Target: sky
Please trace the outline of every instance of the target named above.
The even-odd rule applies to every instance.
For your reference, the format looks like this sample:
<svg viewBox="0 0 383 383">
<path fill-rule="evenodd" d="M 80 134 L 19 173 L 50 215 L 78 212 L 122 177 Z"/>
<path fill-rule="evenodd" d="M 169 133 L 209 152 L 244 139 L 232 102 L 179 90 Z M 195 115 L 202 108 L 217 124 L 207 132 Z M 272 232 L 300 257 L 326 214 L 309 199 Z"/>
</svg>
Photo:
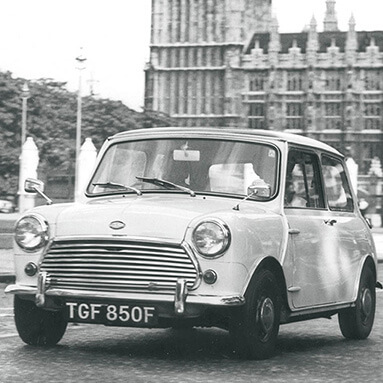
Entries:
<svg viewBox="0 0 383 383">
<path fill-rule="evenodd" d="M 1 17 L 0 26 L 0 71 L 11 71 L 13 76 L 30 80 L 46 78 L 67 82 L 69 91 L 77 91 L 79 81 L 79 72 L 76 68 L 75 58 L 79 56 L 81 47 L 83 56 L 87 58 L 86 67 L 82 72 L 82 84 L 83 94 L 88 93 L 92 85 L 94 93 L 100 97 L 119 100 L 133 109 L 140 111 L 143 105 L 145 63 L 149 61 L 150 28 L 151 16 L 151 0 L 0 0 Z M 325 0 L 273 0 L 273 11 L 279 22 L 279 32 L 300 32 L 309 22 L 314 14 L 318 24 L 318 30 L 322 30 L 325 10 Z M 355 17 L 357 30 L 383 30 L 383 0 L 337 0 L 336 5 L 340 30 L 347 30 L 351 13 Z"/>
</svg>

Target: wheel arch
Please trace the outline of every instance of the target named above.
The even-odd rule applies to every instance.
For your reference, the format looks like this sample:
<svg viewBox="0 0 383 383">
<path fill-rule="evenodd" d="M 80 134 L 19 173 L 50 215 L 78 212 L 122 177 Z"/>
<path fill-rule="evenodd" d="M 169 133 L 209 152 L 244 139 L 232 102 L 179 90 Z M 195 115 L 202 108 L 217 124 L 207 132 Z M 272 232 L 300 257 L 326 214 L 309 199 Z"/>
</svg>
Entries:
<svg viewBox="0 0 383 383">
<path fill-rule="evenodd" d="M 377 280 L 377 269 L 376 264 L 372 256 L 370 255 L 366 255 L 366 256 L 360 263 L 360 265 L 358 273 L 358 277 L 357 279 L 358 283 L 355 283 L 355 287 L 353 297 L 353 301 L 355 301 L 357 297 L 359 288 L 359 282 L 363 272 L 366 268 L 370 268 L 373 273 L 375 280 L 375 284 Z"/>
<path fill-rule="evenodd" d="M 367 255 L 367 256 L 362 262 L 359 274 L 359 279 L 362 274 L 364 269 L 367 267 L 369 267 L 374 274 L 375 280 L 376 283 L 377 275 L 377 271 L 375 262 L 371 255 Z"/>
<path fill-rule="evenodd" d="M 261 270 L 268 270 L 272 272 L 276 278 L 278 285 L 282 302 L 282 306 L 287 306 L 287 294 L 286 281 L 282 267 L 280 263 L 275 258 L 271 257 L 267 257 L 262 260 L 256 268 L 253 273 L 245 293 L 245 295 L 251 285 L 251 281 L 255 278 L 257 273 Z"/>
</svg>

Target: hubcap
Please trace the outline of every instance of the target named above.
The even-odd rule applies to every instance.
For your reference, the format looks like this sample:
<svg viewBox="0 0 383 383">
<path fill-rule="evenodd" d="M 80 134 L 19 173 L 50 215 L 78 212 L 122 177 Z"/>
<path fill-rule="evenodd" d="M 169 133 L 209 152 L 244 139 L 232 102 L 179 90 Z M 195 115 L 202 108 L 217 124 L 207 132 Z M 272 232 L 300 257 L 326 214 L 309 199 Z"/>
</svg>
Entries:
<svg viewBox="0 0 383 383">
<path fill-rule="evenodd" d="M 260 322 L 262 329 L 266 334 L 266 335 L 270 333 L 272 331 L 274 323 L 275 317 L 275 313 L 273 301 L 269 298 L 268 297 L 264 299 L 260 308 Z"/>
<path fill-rule="evenodd" d="M 364 316 L 367 318 L 369 317 L 372 311 L 372 295 L 370 290 L 369 289 L 365 289 L 362 294 L 361 301 L 361 310 Z"/>
</svg>

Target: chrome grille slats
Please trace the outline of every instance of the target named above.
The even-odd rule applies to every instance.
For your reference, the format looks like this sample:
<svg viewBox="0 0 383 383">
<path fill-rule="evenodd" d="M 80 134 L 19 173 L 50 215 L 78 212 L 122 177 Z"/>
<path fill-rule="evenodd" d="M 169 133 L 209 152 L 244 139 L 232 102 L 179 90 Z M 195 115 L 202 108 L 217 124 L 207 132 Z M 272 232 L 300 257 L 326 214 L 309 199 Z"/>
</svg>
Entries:
<svg viewBox="0 0 383 383">
<path fill-rule="evenodd" d="M 86 289 L 94 291 L 111 291 L 126 292 L 133 291 L 152 292 L 157 290 L 174 292 L 177 279 L 185 279 L 189 288 L 193 287 L 197 281 L 199 275 L 195 264 L 181 245 L 174 245 L 136 241 L 110 239 L 106 240 L 86 238 L 88 239 L 64 240 L 57 240 L 51 244 L 40 265 L 40 271 L 48 272 L 49 288 L 70 289 Z"/>
<path fill-rule="evenodd" d="M 62 267 L 60 268 L 68 267 L 88 267 L 86 266 L 95 267 L 107 267 L 112 262 L 110 261 L 99 260 L 93 257 L 92 261 L 100 263 L 96 266 L 94 263 L 90 263 L 89 260 L 70 260 L 64 259 L 59 262 L 50 260 L 44 263 L 49 267 Z M 172 269 L 177 266 L 186 270 L 189 269 L 194 269 L 187 264 L 184 264 L 176 262 L 172 263 L 168 262 L 164 263 L 158 262 L 133 262 L 118 260 L 120 265 L 121 269 L 129 267 L 130 268 L 138 268 L 136 267 L 144 268 L 148 268 L 152 267 L 156 265 L 159 266 L 155 269 L 165 269 L 169 268 Z M 116 261 L 118 259 L 113 259 Z"/>
<path fill-rule="evenodd" d="M 91 248 L 93 252 L 97 249 L 104 251 L 108 247 L 113 248 L 117 247 L 121 250 L 128 249 L 144 250 L 146 254 L 147 252 L 159 250 L 163 253 L 168 251 L 172 254 L 178 253 L 183 254 L 184 252 L 182 248 L 172 248 L 168 246 L 156 246 L 150 245 L 146 246 L 140 245 L 130 245 L 119 241 L 117 245 L 117 243 L 102 241 L 104 243 L 96 243 L 93 245 L 83 243 L 79 243 L 78 245 L 69 244 L 65 244 L 57 246 L 58 242 L 54 243 L 53 244 L 50 249 L 52 252 L 56 250 L 61 251 L 65 249 L 72 249 L 76 251 L 80 251 L 87 248 Z"/>
<path fill-rule="evenodd" d="M 99 275 L 104 275 L 107 273 L 110 278 L 127 275 L 121 271 L 109 270 L 104 270 L 106 269 L 96 271 L 92 269 L 82 269 L 77 272 L 72 270 L 68 271 L 64 270 L 60 270 L 58 273 L 55 269 L 43 268 L 45 269 L 41 271 L 47 271 L 50 276 L 58 278 L 61 276 L 64 277 L 86 277 L 91 275 L 95 277 Z M 153 271 L 145 271 L 135 270 L 134 273 L 136 279 L 141 279 L 146 277 L 150 275 L 156 276 L 156 279 L 160 280 L 166 277 L 174 276 L 172 277 L 178 277 L 179 273 L 175 272 L 161 272 L 161 276 L 157 276 L 159 275 Z M 189 277 L 193 277 L 196 274 L 192 273 L 184 273 L 185 275 L 188 274 Z"/>
</svg>

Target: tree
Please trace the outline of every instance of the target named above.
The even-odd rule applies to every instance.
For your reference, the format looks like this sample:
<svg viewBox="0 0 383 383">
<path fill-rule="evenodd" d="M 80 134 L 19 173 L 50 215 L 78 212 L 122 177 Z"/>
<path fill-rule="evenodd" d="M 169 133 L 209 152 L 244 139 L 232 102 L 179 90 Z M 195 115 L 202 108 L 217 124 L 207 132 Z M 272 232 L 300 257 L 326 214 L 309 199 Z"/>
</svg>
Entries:
<svg viewBox="0 0 383 383">
<path fill-rule="evenodd" d="M 32 81 L 27 81 L 30 91 L 30 97 L 28 101 L 27 128 L 27 136 L 33 137 L 38 148 L 42 167 L 48 172 L 57 167 L 73 173 L 75 158 L 76 124 L 77 104 L 77 93 L 66 91 L 64 82 L 58 82 L 51 79 L 39 79 Z M 0 194 L 16 194 L 18 189 L 19 157 L 21 149 L 21 103 L 20 94 L 22 86 L 27 80 L 13 77 L 10 72 L 0 73 Z M 148 117 L 125 106 L 122 102 L 105 99 L 98 99 L 90 96 L 83 98 L 82 119 L 82 132 L 81 143 L 87 137 L 91 137 L 98 150 L 107 137 L 121 131 L 142 128 L 147 124 Z"/>
<path fill-rule="evenodd" d="M 17 189 L 18 178 L 14 176 L 18 173 L 19 166 L 18 157 L 20 155 L 21 117 L 20 113 L 21 107 L 21 102 L 19 96 L 19 89 L 21 89 L 21 83 L 12 79 L 10 71 L 5 73 L 0 73 L 0 195 L 9 193 L 14 194 Z"/>
</svg>

